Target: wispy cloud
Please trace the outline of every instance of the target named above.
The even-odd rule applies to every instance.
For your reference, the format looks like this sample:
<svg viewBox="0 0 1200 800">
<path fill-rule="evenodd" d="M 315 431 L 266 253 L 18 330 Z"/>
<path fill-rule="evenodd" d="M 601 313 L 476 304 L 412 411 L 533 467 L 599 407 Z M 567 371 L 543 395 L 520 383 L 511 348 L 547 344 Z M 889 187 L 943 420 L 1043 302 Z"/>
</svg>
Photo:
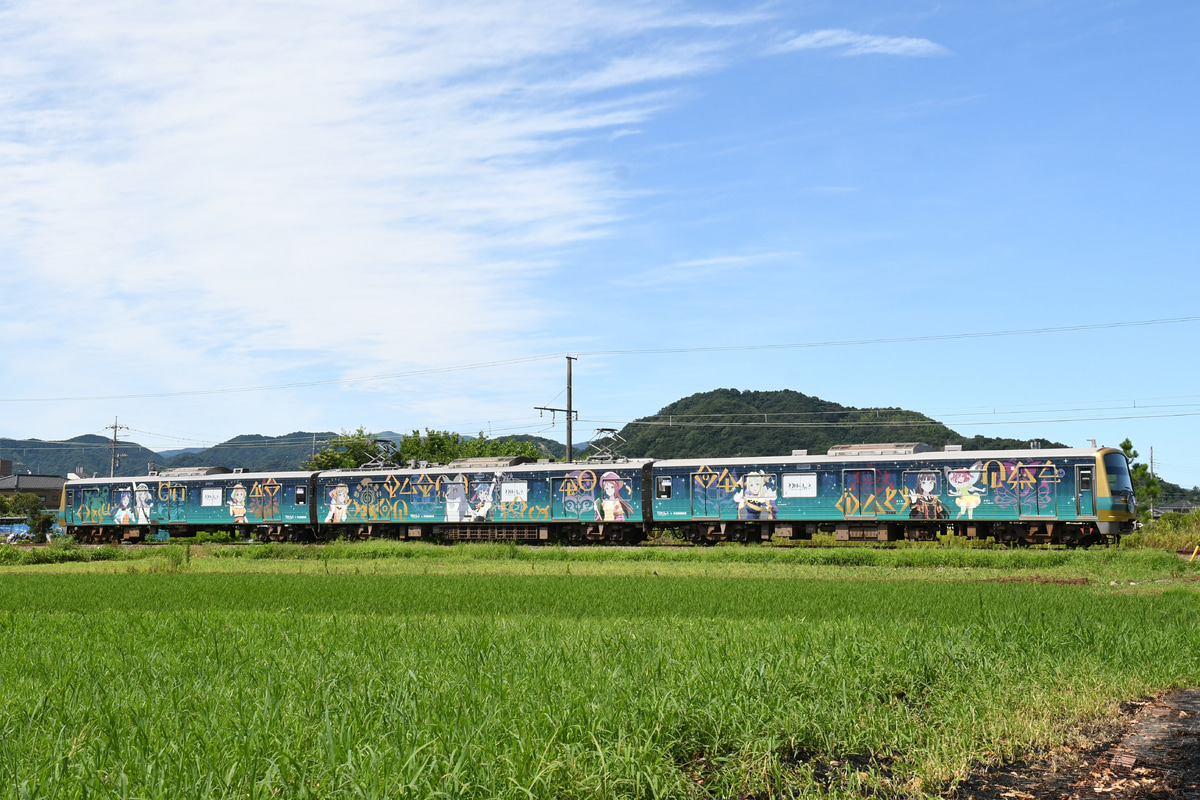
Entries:
<svg viewBox="0 0 1200 800">
<path fill-rule="evenodd" d="M 905 37 L 893 37 L 864 34 L 842 29 L 824 29 L 799 35 L 786 41 L 777 48 L 776 52 L 817 49 L 837 49 L 841 55 L 850 56 L 878 54 L 918 57 L 948 55 L 948 49 L 928 39 Z"/>
<path fill-rule="evenodd" d="M 719 256 L 698 259 L 693 259 L 655 266 L 645 270 L 636 275 L 614 281 L 619 286 L 644 289 L 662 286 L 672 286 L 689 285 L 717 278 L 725 279 L 732 275 L 743 274 L 746 270 L 801 255 L 796 252 L 767 252 L 754 254 Z"/>
<path fill-rule="evenodd" d="M 738 17 L 684 16 L 654 5 L 507 1 L 314 4 L 301 1 L 249 5 L 228 0 L 202 4 L 69 1 L 52 4 L 16 2 L 0 9 L 0 289 L 8 307 L 32 310 L 0 319 L 0 337 L 29 342 L 30 365 L 47 360 L 39 345 L 92 366 L 90 392 L 257 384 L 317 366 L 333 376 L 410 364 L 480 361 L 529 336 L 535 301 L 530 288 L 552 268 L 555 248 L 602 234 L 618 213 L 622 189 L 607 166 L 570 155 L 578 137 L 616 137 L 633 131 L 671 101 L 664 85 L 720 65 L 723 31 L 744 23 Z M 46 325 L 34 300 L 54 296 L 56 326 Z M 17 386 L 18 362 L 0 364 L 0 383 Z M 132 350 L 143 364 L 171 366 L 131 371 L 120 365 Z"/>
</svg>

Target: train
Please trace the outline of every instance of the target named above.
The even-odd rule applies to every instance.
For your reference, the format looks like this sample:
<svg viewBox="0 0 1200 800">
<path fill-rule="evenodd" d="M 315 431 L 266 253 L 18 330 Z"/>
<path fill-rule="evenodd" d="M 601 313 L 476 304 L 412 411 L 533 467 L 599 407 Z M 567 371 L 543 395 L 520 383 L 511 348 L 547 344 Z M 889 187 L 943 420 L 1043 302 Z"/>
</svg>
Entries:
<svg viewBox="0 0 1200 800">
<path fill-rule="evenodd" d="M 569 462 L 515 458 L 465 459 L 449 463 L 338 470 L 248 473 L 220 468 L 163 472 L 134 477 L 70 479 L 64 486 L 59 520 L 66 532 L 85 542 L 136 542 L 216 531 L 265 542 L 384 538 L 446 542 L 482 540 L 540 543 L 630 545 L 667 535 L 699 544 L 807 538 L 825 532 L 842 541 L 928 540 L 947 534 L 1017 544 L 1110 544 L 1137 527 L 1137 508 L 1126 455 L 1114 447 L 969 451 L 951 445 L 936 451 L 921 442 L 841 445 L 820 456 L 797 450 L 785 456 L 690 459 L 615 458 Z"/>
</svg>

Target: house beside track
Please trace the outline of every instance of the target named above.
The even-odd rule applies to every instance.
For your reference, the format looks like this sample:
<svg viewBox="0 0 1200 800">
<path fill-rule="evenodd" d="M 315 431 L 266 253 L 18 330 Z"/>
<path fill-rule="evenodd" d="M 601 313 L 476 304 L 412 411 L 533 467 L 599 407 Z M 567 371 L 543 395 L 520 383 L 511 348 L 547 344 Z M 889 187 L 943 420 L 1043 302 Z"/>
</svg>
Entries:
<svg viewBox="0 0 1200 800">
<path fill-rule="evenodd" d="M 67 478 L 55 475 L 27 474 L 14 474 L 0 477 L 0 496 L 10 497 L 19 493 L 32 494 L 38 497 L 44 508 L 53 508 L 58 505 Z"/>
</svg>

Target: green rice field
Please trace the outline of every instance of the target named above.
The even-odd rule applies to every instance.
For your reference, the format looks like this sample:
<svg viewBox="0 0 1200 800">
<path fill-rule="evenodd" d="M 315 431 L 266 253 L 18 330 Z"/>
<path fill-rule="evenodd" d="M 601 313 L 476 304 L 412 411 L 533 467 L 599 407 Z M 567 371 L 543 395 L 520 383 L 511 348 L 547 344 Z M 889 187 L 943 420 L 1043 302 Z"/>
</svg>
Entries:
<svg viewBox="0 0 1200 800">
<path fill-rule="evenodd" d="M 1168 688 L 1200 685 L 1200 564 L 1154 550 L 998 551 L 943 547 L 893 550 L 744 547 L 697 550 L 444 547 L 385 543 L 318 547 L 167 547 L 83 557 L 38 556 L 42 564 L 0 547 L 0 609 L 0 797 L 217 797 L 726 798 L 756 796 L 912 797 L 939 793 L 978 761 L 999 761 L 1101 728 L 1120 702 Z"/>
</svg>

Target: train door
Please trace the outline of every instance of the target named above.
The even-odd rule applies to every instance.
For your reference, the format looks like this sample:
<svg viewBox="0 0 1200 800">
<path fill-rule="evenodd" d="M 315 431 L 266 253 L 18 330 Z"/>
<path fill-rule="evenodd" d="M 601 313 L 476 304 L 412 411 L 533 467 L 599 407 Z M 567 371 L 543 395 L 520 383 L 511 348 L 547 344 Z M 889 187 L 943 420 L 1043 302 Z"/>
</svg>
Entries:
<svg viewBox="0 0 1200 800">
<path fill-rule="evenodd" d="M 272 521 L 277 522 L 283 520 L 284 486 L 272 478 L 264 482 L 263 486 L 264 498 L 264 521 Z"/>
<path fill-rule="evenodd" d="M 277 522 L 282 520 L 282 513 L 283 487 L 272 477 L 263 482 L 254 482 L 249 492 L 250 508 L 253 515 L 248 518 L 253 522 L 256 515 L 261 522 Z"/>
<path fill-rule="evenodd" d="M 170 519 L 170 493 L 168 489 L 165 499 L 163 490 L 159 488 L 156 494 L 152 495 L 152 500 L 149 511 L 148 520 L 152 525 L 165 525 Z"/>
<path fill-rule="evenodd" d="M 1075 466 L 1075 477 L 1077 508 L 1077 515 L 1081 518 L 1092 518 L 1096 516 L 1094 492 L 1094 466 Z"/>
<path fill-rule="evenodd" d="M 157 488 L 156 501 L 151 508 L 150 521 L 156 525 L 166 525 L 172 520 L 175 507 L 179 503 L 174 497 L 176 491 L 171 486 L 169 482 L 165 484 L 159 483 Z"/>
<path fill-rule="evenodd" d="M 357 488 L 357 510 L 356 519 L 371 522 L 387 519 L 387 512 L 383 511 L 381 502 L 384 492 L 382 484 L 373 482 L 369 479 L 362 479 Z M 352 504 L 351 509 L 356 507 Z"/>
<path fill-rule="evenodd" d="M 718 518 L 720 513 L 719 490 L 716 486 L 718 475 L 706 469 L 705 470 L 691 474 L 689 484 L 691 488 L 691 510 L 693 519 Z"/>
<path fill-rule="evenodd" d="M 168 520 L 174 522 L 186 522 L 188 517 L 187 510 L 188 487 L 185 485 L 172 486 L 169 491 L 168 510 Z"/>
<path fill-rule="evenodd" d="M 858 469 L 856 470 L 843 470 L 843 514 L 847 517 L 875 517 L 877 508 L 876 499 L 876 477 L 874 469 Z"/>
<path fill-rule="evenodd" d="M 458 475 L 456 476 L 438 476 L 436 492 L 436 507 L 443 509 L 443 521 L 453 524 L 468 520 L 467 483 L 465 477 Z M 423 490 L 424 484 L 419 477 L 414 489 L 413 498 L 423 498 L 428 490 Z M 413 518 L 421 518 L 421 512 L 416 510 L 426 506 L 422 503 L 414 503 Z M 436 512 L 431 512 L 431 518 L 436 519 Z M 428 476 L 422 476 L 427 482 Z"/>
<path fill-rule="evenodd" d="M 1056 494 L 1057 480 L 1045 480 L 1047 470 L 1053 470 L 1053 467 L 1035 465 L 1031 466 L 1019 466 L 1017 475 L 1018 487 L 1019 518 L 1055 516 L 1057 512 L 1056 505 Z"/>
<path fill-rule="evenodd" d="M 551 479 L 551 511 L 552 519 L 577 521 L 581 518 L 591 519 L 594 515 L 594 500 L 592 493 L 594 486 L 586 491 L 581 484 L 581 480 L 577 475 Z"/>
</svg>

